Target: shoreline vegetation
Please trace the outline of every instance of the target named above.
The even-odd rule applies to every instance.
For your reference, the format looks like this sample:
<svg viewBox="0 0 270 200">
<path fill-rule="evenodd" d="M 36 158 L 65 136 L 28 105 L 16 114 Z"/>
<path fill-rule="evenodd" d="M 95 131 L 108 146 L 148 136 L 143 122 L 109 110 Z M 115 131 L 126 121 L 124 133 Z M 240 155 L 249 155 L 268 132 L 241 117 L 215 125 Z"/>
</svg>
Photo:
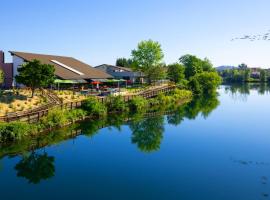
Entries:
<svg viewBox="0 0 270 200">
<path fill-rule="evenodd" d="M 0 123 L 0 143 L 19 141 L 26 137 L 32 137 L 52 130 L 56 128 L 61 128 L 72 124 L 78 121 L 82 121 L 88 118 L 94 120 L 98 120 L 111 115 L 116 114 L 126 113 L 129 115 L 139 113 L 143 113 L 158 110 L 162 110 L 171 109 L 185 102 L 191 101 L 192 97 L 192 91 L 176 89 L 168 94 L 169 95 L 160 94 L 156 97 L 151 99 L 146 99 L 142 97 L 138 96 L 127 102 L 120 96 L 110 96 L 105 104 L 100 103 L 95 97 L 90 97 L 85 100 L 81 108 L 72 110 L 68 110 L 57 108 L 49 111 L 48 115 L 42 118 L 39 122 L 32 124 L 17 121 L 8 123 L 4 122 Z"/>
</svg>

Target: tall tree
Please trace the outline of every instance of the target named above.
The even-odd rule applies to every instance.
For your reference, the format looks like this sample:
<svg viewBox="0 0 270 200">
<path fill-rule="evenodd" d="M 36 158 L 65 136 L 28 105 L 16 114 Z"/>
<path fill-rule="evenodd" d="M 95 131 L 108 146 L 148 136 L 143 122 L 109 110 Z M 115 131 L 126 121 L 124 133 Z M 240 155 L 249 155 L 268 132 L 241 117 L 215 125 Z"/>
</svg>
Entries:
<svg viewBox="0 0 270 200">
<path fill-rule="evenodd" d="M 244 70 L 244 78 L 243 79 L 244 81 L 248 81 L 250 78 L 251 70 L 247 68 Z"/>
<path fill-rule="evenodd" d="M 244 70 L 248 68 L 248 66 L 244 63 L 240 64 L 238 67 L 240 70 Z"/>
<path fill-rule="evenodd" d="M 45 64 L 40 64 L 42 63 L 38 60 L 33 60 L 23 65 L 23 66 L 17 69 L 19 73 L 15 78 L 17 82 L 26 85 L 26 86 L 31 88 L 32 94 L 32 98 L 34 95 L 34 93 L 37 88 L 46 87 L 53 83 L 55 79 L 54 72 L 55 70 L 53 65 Z"/>
<path fill-rule="evenodd" d="M 260 72 L 260 80 L 261 82 L 265 82 L 267 78 L 266 71 L 263 69 L 261 69 Z"/>
<path fill-rule="evenodd" d="M 188 55 L 181 56 L 179 60 L 181 64 L 183 64 L 185 67 L 185 75 L 187 79 L 191 79 L 189 78 L 191 77 L 197 74 L 197 73 L 201 73 L 203 71 L 202 62 L 200 59 L 195 56 L 187 54 Z"/>
<path fill-rule="evenodd" d="M 184 80 L 185 78 L 185 73 L 184 75 L 185 70 L 184 66 L 178 63 L 173 63 L 175 64 L 171 64 L 167 66 L 167 75 L 170 80 L 176 83 L 180 83 L 179 82 Z"/>
<path fill-rule="evenodd" d="M 134 66 L 135 70 L 142 72 L 146 77 L 150 85 L 153 81 L 162 79 L 165 75 L 165 68 L 163 64 L 162 63 L 164 56 L 163 52 L 159 43 L 151 40 L 146 40 L 148 41 L 143 41 L 139 43 L 137 49 L 133 50 L 132 53 L 132 58 L 135 63 L 136 63 Z"/>
<path fill-rule="evenodd" d="M 120 58 L 119 57 L 116 61 L 116 66 L 125 67 L 130 68 L 131 67 L 133 62 L 132 59 Z"/>
<path fill-rule="evenodd" d="M 205 58 L 205 59 L 201 61 L 203 71 L 208 72 L 210 72 L 215 71 L 213 67 L 213 65 L 209 59 L 207 58 Z"/>
</svg>

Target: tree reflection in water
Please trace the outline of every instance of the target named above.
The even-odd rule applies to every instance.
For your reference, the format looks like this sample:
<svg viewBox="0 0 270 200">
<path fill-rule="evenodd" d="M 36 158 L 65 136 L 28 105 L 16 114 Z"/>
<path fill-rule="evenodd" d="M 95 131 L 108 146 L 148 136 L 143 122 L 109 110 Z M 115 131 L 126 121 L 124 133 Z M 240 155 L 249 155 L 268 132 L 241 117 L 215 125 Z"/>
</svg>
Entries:
<svg viewBox="0 0 270 200">
<path fill-rule="evenodd" d="M 23 157 L 21 161 L 15 166 L 15 170 L 17 170 L 17 176 L 26 178 L 29 182 L 30 183 L 36 184 L 40 183 L 41 180 L 45 180 L 50 178 L 54 176 L 55 171 L 54 162 L 54 157 L 52 156 L 48 156 L 47 153 L 40 154 L 33 152 L 28 156 L 24 157 Z"/>
<path fill-rule="evenodd" d="M 132 115 L 120 114 L 111 115 L 106 118 L 97 120 L 87 121 L 72 126 L 68 128 L 64 128 L 47 134 L 39 136 L 35 139 L 26 139 L 18 143 L 14 143 L 13 145 L 2 146 L 0 153 L 0 157 L 11 154 L 20 154 L 31 151 L 33 149 L 39 149 L 45 146 L 58 143 L 77 136 L 81 134 L 91 137 L 99 133 L 100 128 L 108 127 L 109 129 L 113 127 L 121 131 L 121 125 L 128 124 L 132 133 L 131 138 L 131 142 L 137 146 L 142 152 L 153 152 L 159 150 L 162 142 L 164 130 L 165 117 L 160 110 L 151 111 L 150 113 L 145 113 L 146 111 L 139 113 L 132 113 Z M 54 157 L 46 155 L 47 153 L 39 154 L 41 153 L 32 152 L 31 154 L 22 158 L 22 160 L 14 167 L 17 171 L 17 176 L 26 178 L 31 183 L 37 184 L 42 180 L 48 179 L 54 176 L 55 171 L 54 162 Z M 185 118 L 190 119 L 195 119 L 200 114 L 206 118 L 219 104 L 217 97 L 217 94 L 211 96 L 196 98 L 192 101 L 177 108 L 167 114 L 166 117 L 168 123 L 176 126 L 180 124 Z"/>
<path fill-rule="evenodd" d="M 270 88 L 268 83 L 247 83 L 245 84 L 234 84 L 226 86 L 225 87 L 225 91 L 230 94 L 232 98 L 236 100 L 247 101 L 247 99 L 250 94 L 250 93 L 252 90 L 257 91 L 258 94 L 263 95 L 270 92 Z"/>
<path fill-rule="evenodd" d="M 155 116 L 155 117 L 143 119 L 138 121 L 132 121 L 129 126 L 132 131 L 132 143 L 137 144 L 138 147 L 141 151 L 146 152 L 150 152 L 154 151 L 159 150 L 162 138 L 163 138 L 164 126 L 164 117 L 162 116 Z"/>
<path fill-rule="evenodd" d="M 191 119 L 195 119 L 200 113 L 205 118 L 207 118 L 213 110 L 217 108 L 220 102 L 219 101 L 217 97 L 217 93 L 215 93 L 211 95 L 198 97 L 193 99 L 191 102 L 179 107 L 176 111 L 171 113 L 167 115 L 167 119 L 168 123 L 176 126 L 180 124 L 184 119 L 184 118 Z"/>
</svg>

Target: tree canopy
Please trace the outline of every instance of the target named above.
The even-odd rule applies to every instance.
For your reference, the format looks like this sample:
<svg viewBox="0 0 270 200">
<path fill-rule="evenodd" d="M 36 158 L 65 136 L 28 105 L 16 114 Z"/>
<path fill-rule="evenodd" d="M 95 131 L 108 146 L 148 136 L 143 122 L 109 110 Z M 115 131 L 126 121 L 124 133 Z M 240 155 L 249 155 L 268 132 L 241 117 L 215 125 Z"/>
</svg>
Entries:
<svg viewBox="0 0 270 200">
<path fill-rule="evenodd" d="M 185 76 L 188 81 L 189 81 L 188 85 L 191 90 L 196 94 L 209 93 L 215 91 L 215 90 L 219 84 L 221 84 L 222 79 L 221 78 L 213 67 L 213 66 L 209 59 L 205 58 L 206 59 L 201 59 L 193 55 L 188 54 L 183 56 L 179 59 L 180 63 L 184 65 L 185 71 Z"/>
<path fill-rule="evenodd" d="M 174 64 L 169 64 L 167 67 L 167 75 L 170 81 L 172 81 L 176 83 L 180 83 L 179 82 L 184 80 L 185 78 L 185 67 L 182 65 L 178 63 L 172 63 Z"/>
<path fill-rule="evenodd" d="M 137 49 L 133 50 L 132 53 L 132 60 L 133 60 L 135 64 L 134 66 L 135 70 L 142 72 L 147 78 L 150 84 L 151 82 L 164 78 L 165 74 L 165 68 L 163 63 L 162 62 L 164 56 L 163 52 L 159 43 L 151 40 L 146 40 L 148 41 L 143 41 L 138 44 Z"/>
<path fill-rule="evenodd" d="M 33 60 L 23 65 L 22 67 L 18 68 L 18 73 L 19 73 L 15 78 L 17 82 L 26 85 L 26 86 L 31 88 L 32 92 L 32 98 L 34 95 L 34 93 L 37 88 L 46 87 L 53 83 L 55 79 L 54 72 L 55 70 L 53 65 L 45 64 L 41 64 L 40 60 Z"/>
<path fill-rule="evenodd" d="M 133 63 L 132 59 L 120 58 L 119 57 L 116 61 L 116 66 L 123 67 L 131 68 L 132 67 L 132 63 Z"/>
</svg>

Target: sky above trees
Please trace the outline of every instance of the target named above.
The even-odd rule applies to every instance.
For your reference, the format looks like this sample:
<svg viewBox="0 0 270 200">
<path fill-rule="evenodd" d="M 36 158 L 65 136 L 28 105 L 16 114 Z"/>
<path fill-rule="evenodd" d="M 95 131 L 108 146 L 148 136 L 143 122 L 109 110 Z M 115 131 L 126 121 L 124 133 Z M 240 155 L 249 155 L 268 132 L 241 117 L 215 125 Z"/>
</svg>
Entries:
<svg viewBox="0 0 270 200">
<path fill-rule="evenodd" d="M 0 36 L 0 49 L 7 51 L 12 50 L 72 56 L 82 60 L 94 66 L 103 63 L 114 64 L 117 57 L 130 57 L 131 50 L 135 49 L 139 41 L 150 39 L 160 42 L 165 55 L 164 59 L 165 63 L 172 63 L 177 61 L 182 54 L 194 54 L 200 57 L 207 57 L 213 62 L 214 66 L 225 65 L 237 65 L 244 62 L 253 67 L 259 66 L 266 68 L 270 67 L 270 40 L 239 40 L 231 41 L 232 38 L 242 37 L 246 35 L 257 35 L 267 33 L 270 29 L 270 14 L 269 10 L 270 4 L 269 0 L 194 0 L 138 0 L 134 1 L 118 0 L 49 0 L 43 1 L 29 0 L 25 1 L 17 0 L 1 1 L 1 27 Z"/>
</svg>

